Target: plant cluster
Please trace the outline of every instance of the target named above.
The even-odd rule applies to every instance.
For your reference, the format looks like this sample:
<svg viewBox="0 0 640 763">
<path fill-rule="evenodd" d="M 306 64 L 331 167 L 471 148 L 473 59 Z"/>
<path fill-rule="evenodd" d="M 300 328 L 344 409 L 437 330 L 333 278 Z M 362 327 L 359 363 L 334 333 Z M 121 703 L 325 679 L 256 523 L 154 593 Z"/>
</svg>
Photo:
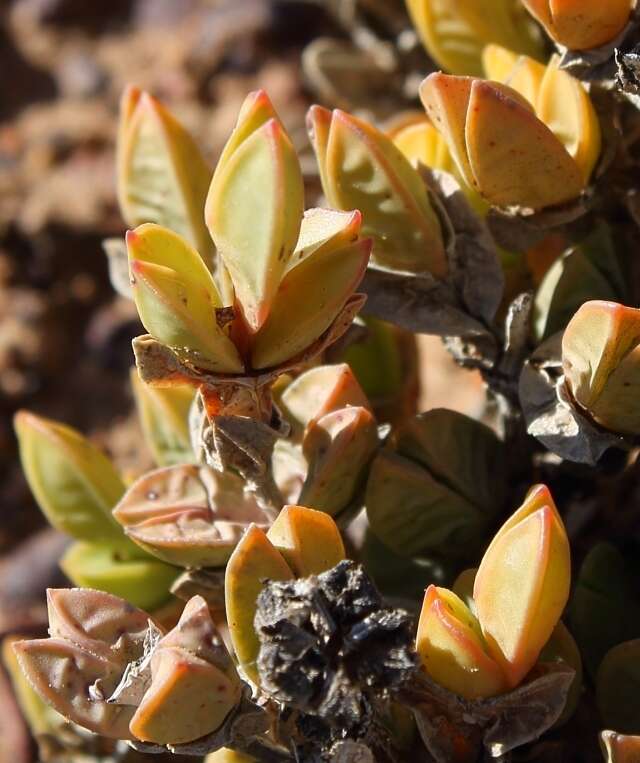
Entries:
<svg viewBox="0 0 640 763">
<path fill-rule="evenodd" d="M 25 475 L 50 524 L 74 538 L 60 564 L 76 589 L 48 591 L 49 638 L 17 641 L 4 654 L 37 739 L 60 737 L 60 714 L 83 740 L 84 729 L 142 752 L 207 756 L 207 763 L 242 761 L 517 761 L 592 760 L 599 741 L 607 763 L 640 761 L 640 596 L 639 573 L 640 295 L 637 260 L 640 78 L 640 20 L 633 0 L 407 0 L 407 8 L 428 55 L 415 107 L 378 124 L 345 110 L 312 106 L 306 119 L 324 198 L 305 210 L 305 178 L 291 141 L 266 92 L 250 93 L 213 171 L 183 126 L 155 98 L 132 87 L 122 96 L 118 151 L 118 195 L 128 234 L 105 243 L 114 288 L 134 302 L 146 333 L 134 339 L 131 380 L 143 431 L 158 468 L 129 481 L 79 432 L 24 410 L 15 421 Z M 447 409 L 415 411 L 413 334 L 437 334 L 459 365 L 482 376 L 487 402 L 480 421 Z M 112 758 L 123 759 L 126 747 L 114 741 Z M 371 8 L 357 23 L 377 19 Z"/>
</svg>

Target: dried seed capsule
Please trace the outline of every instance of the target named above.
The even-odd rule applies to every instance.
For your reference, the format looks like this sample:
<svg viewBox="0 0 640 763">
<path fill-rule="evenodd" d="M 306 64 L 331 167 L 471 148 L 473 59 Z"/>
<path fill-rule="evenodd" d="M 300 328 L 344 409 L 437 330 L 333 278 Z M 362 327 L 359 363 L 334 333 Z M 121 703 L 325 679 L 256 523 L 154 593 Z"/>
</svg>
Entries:
<svg viewBox="0 0 640 763">
<path fill-rule="evenodd" d="M 478 616 L 490 655 L 501 665 L 510 688 L 517 686 L 533 666 L 556 626 L 568 599 L 570 583 L 570 549 L 564 526 L 546 486 L 540 485 L 531 489 L 522 505 L 502 527 L 493 539 L 482 560 L 475 580 L 474 595 Z"/>
<path fill-rule="evenodd" d="M 476 190 L 490 203 L 499 206 L 520 206 L 537 209 L 570 201 L 580 195 L 585 185 L 580 168 L 551 130 L 536 117 L 529 102 L 516 91 L 503 84 L 465 77 L 454 77 L 435 72 L 425 79 L 420 88 L 420 95 L 429 117 L 448 143 L 449 149 L 466 183 Z"/>
<path fill-rule="evenodd" d="M 637 404 L 638 386 L 640 382 L 640 310 L 612 302 L 590 301 L 583 304 L 570 321 L 564 333 L 562 341 L 562 359 L 566 382 L 575 400 L 600 425 L 615 432 L 634 435 L 640 433 L 640 410 Z"/>
<path fill-rule="evenodd" d="M 623 29 L 628 22 L 633 4 L 633 0 L 559 0 L 522 0 L 524 6 L 543 26 L 551 38 L 558 43 L 571 49 L 582 50 L 597 47 L 613 40 Z"/>
</svg>

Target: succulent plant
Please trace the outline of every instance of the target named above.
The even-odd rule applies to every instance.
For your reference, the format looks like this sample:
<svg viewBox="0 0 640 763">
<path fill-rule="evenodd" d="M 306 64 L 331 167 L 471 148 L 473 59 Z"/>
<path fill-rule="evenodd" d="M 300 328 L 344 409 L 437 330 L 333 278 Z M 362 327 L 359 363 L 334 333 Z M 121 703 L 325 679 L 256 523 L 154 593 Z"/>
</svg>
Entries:
<svg viewBox="0 0 640 763">
<path fill-rule="evenodd" d="M 248 94 L 214 169 L 186 129 L 158 100 L 132 86 L 122 97 L 117 148 L 119 205 L 128 234 L 105 241 L 114 287 L 134 303 L 146 333 L 134 339 L 131 382 L 144 440 L 156 468 L 124 477 L 92 440 L 64 425 L 23 410 L 14 419 L 25 477 L 50 525 L 73 539 L 59 564 L 76 588 L 49 590 L 49 637 L 16 641 L 14 655 L 30 687 L 4 655 L 37 738 L 57 738 L 66 717 L 74 739 L 93 733 L 111 739 L 110 754 L 123 756 L 121 739 L 138 752 L 195 755 L 211 763 L 435 760 L 439 763 L 476 763 L 479 759 L 594 760 L 599 742 L 608 763 L 637 760 L 640 621 L 638 514 L 640 420 L 636 379 L 640 294 L 637 263 L 640 70 L 636 3 L 554 0 L 358 0 L 327 5 L 326 23 L 344 39 L 315 39 L 303 56 L 310 85 L 329 95 L 307 111 L 307 128 L 316 163 L 302 159 L 264 90 Z M 448 366 L 419 335 L 441 336 Z M 344 70 L 344 83 L 326 78 Z"/>
<path fill-rule="evenodd" d="M 467 699 L 490 697 L 517 687 L 531 670 L 554 631 L 568 599 L 570 576 L 569 546 L 564 527 L 546 486 L 535 486 L 529 493 L 524 503 L 496 534 L 480 563 L 473 587 L 473 612 L 454 592 L 431 585 L 426 593 L 418 627 L 417 648 L 423 667 L 435 681 Z"/>
</svg>

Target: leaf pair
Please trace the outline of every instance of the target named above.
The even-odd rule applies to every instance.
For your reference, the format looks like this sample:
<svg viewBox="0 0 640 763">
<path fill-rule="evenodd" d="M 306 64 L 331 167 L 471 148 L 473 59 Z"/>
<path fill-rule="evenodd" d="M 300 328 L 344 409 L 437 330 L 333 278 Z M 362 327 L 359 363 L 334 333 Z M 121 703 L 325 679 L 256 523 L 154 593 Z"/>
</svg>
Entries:
<svg viewBox="0 0 640 763">
<path fill-rule="evenodd" d="M 113 596 L 86 589 L 48 590 L 49 628 L 51 638 L 17 642 L 14 646 L 20 666 L 30 682 L 43 699 L 69 720 L 106 737 L 151 742 L 157 744 L 178 744 L 192 741 L 215 731 L 240 700 L 240 683 L 232 663 L 217 633 L 204 600 L 197 596 L 188 602 L 175 628 L 165 635 L 149 619 L 146 613 Z"/>
<path fill-rule="evenodd" d="M 562 339 L 562 363 L 566 381 L 575 401 L 599 424 L 607 429 L 624 434 L 640 434 L 640 415 L 637 404 L 638 385 L 640 381 L 640 310 L 613 302 L 595 301 L 585 302 L 569 322 Z"/>
<path fill-rule="evenodd" d="M 268 517 L 260 507 L 253 496 L 245 494 L 243 480 L 232 472 L 217 472 L 208 467 L 191 465 L 178 465 L 152 471 L 144 475 L 131 486 L 115 508 L 113 514 L 127 536 L 145 551 L 166 562 L 185 567 L 219 567 L 225 564 L 247 526 L 252 523 L 266 529 L 270 523 Z"/>
<path fill-rule="evenodd" d="M 427 591 L 418 628 L 417 647 L 424 669 L 441 685 L 469 699 L 495 695 L 517 687 L 533 667 L 556 627 L 568 598 L 570 581 L 569 544 L 563 524 L 547 488 L 538 485 L 530 491 L 524 503 L 497 533 L 482 559 L 473 587 L 473 611 L 453 592 L 431 586 Z"/>
<path fill-rule="evenodd" d="M 418 172 L 387 136 L 366 122 L 340 110 L 331 112 L 319 106 L 312 106 L 307 117 L 309 133 L 316 153 L 324 192 L 330 204 L 342 210 L 359 209 L 363 216 L 363 233 L 373 238 L 373 257 L 381 264 L 400 270 L 415 272 L 429 272 L 439 278 L 445 277 L 448 269 L 440 223 L 432 206 L 428 190 Z"/>
<path fill-rule="evenodd" d="M 547 125 L 565 147 L 582 172 L 584 183 L 588 182 L 600 154 L 601 144 L 601 133 L 599 120 L 590 98 L 581 82 L 560 68 L 560 57 L 554 54 L 546 66 L 527 56 L 517 54 L 495 45 L 489 45 L 483 52 L 483 65 L 488 79 L 504 83 L 525 97 L 533 107 L 538 118 Z"/>
<path fill-rule="evenodd" d="M 504 446 L 488 427 L 464 415 L 444 409 L 437 409 L 414 417 L 399 430 L 390 446 L 380 451 L 373 462 L 367 485 L 365 500 L 369 522 L 376 536 L 400 556 L 414 556 L 434 551 L 447 557 L 466 557 L 478 550 L 491 517 L 501 510 L 504 497 L 502 490 L 505 461 Z"/>
<path fill-rule="evenodd" d="M 366 478 L 367 469 L 378 446 L 377 424 L 368 400 L 348 364 L 317 366 L 302 374 L 287 387 L 281 397 L 282 410 L 293 424 L 294 435 L 300 444 L 290 446 L 301 450 L 301 458 L 304 462 L 304 481 L 296 501 L 336 516 L 349 507 L 359 492 Z"/>
<path fill-rule="evenodd" d="M 444 137 L 459 171 L 467 183 L 492 204 L 498 206 L 517 206 L 538 209 L 567 202 L 579 196 L 585 185 L 583 174 L 575 161 L 551 130 L 536 116 L 530 103 L 515 90 L 501 83 L 434 73 L 425 79 L 420 88 L 420 96 L 431 121 Z"/>
<path fill-rule="evenodd" d="M 325 513 L 299 506 L 285 506 L 267 534 L 255 525 L 251 526 L 237 546 L 227 564 L 225 576 L 225 603 L 230 635 L 239 664 L 243 672 L 255 683 L 258 679 L 256 661 L 259 650 L 259 641 L 254 629 L 256 602 L 264 580 L 289 580 L 295 577 L 304 577 L 328 570 L 345 557 L 345 550 L 335 522 Z"/>
</svg>

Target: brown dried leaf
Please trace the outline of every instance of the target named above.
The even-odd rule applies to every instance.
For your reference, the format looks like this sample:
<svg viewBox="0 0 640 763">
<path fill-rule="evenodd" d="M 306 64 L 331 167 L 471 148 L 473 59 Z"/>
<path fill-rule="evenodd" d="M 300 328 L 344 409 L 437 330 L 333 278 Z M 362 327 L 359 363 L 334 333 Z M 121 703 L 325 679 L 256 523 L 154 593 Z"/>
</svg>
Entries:
<svg viewBox="0 0 640 763">
<path fill-rule="evenodd" d="M 561 457 L 574 462 L 595 465 L 606 450 L 612 447 L 629 448 L 629 440 L 599 427 L 588 419 L 575 405 L 564 383 L 560 348 L 562 336 L 561 332 L 551 337 L 540 345 L 524 365 L 519 382 L 519 396 L 527 427 L 527 432 L 538 439 L 544 446 Z"/>
</svg>

